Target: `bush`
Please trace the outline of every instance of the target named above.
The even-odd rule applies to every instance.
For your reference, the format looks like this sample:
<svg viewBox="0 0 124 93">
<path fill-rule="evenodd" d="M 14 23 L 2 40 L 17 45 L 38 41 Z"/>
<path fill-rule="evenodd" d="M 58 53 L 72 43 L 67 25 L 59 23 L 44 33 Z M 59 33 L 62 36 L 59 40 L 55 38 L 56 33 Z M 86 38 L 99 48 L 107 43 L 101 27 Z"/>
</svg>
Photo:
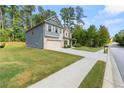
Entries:
<svg viewBox="0 0 124 93">
<path fill-rule="evenodd" d="M 72 46 L 76 47 L 81 47 L 82 45 L 78 43 Z"/>
<path fill-rule="evenodd" d="M 120 40 L 119 42 L 121 46 L 124 46 L 124 35 L 123 35 Z"/>
<path fill-rule="evenodd" d="M 67 45 L 67 48 L 70 48 L 71 46 L 72 45 Z"/>
<path fill-rule="evenodd" d="M 8 34 L 6 30 L 2 29 L 0 29 L 0 42 L 4 42 L 8 41 Z"/>
<path fill-rule="evenodd" d="M 5 43 L 0 43 L 0 48 L 4 48 L 5 47 Z"/>
<path fill-rule="evenodd" d="M 70 45 L 64 45 L 64 48 L 70 48 L 72 46 Z"/>
<path fill-rule="evenodd" d="M 121 46 L 124 46 L 124 31 L 123 30 L 121 31 L 117 34 L 116 34 L 114 38 L 116 42 L 117 41 Z"/>
</svg>

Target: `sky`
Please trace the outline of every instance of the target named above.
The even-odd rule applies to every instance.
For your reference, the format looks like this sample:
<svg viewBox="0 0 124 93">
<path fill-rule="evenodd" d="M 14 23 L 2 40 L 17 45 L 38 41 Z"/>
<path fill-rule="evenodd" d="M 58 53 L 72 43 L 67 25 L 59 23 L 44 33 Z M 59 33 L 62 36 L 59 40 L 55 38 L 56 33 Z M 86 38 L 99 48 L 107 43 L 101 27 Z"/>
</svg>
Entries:
<svg viewBox="0 0 124 93">
<path fill-rule="evenodd" d="M 114 6 L 110 5 L 112 6 L 96 5 L 82 5 L 84 6 L 80 6 L 82 7 L 84 11 L 84 15 L 88 16 L 86 17 L 88 18 L 83 18 L 83 19 L 85 23 L 84 29 L 85 28 L 87 29 L 90 25 L 94 24 L 98 29 L 100 25 L 105 25 L 108 29 L 111 37 L 112 36 L 113 36 L 118 32 L 123 29 L 124 29 L 124 6 Z M 60 19 L 60 10 L 65 7 L 70 7 L 67 5 L 47 5 L 42 7 L 44 7 L 44 9 L 50 9 L 55 11 L 59 17 Z M 73 6 L 71 7 L 75 7 L 77 6 Z"/>
</svg>

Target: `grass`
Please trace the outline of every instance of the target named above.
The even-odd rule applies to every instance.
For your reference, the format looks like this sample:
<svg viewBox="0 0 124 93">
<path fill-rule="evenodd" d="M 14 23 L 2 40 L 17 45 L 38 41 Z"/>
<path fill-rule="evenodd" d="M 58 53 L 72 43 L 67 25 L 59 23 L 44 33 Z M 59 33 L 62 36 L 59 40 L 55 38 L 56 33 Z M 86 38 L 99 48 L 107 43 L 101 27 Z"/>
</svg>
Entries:
<svg viewBox="0 0 124 93">
<path fill-rule="evenodd" d="M 101 88 L 103 83 L 104 74 L 105 70 L 105 62 L 101 61 L 97 61 L 97 63 L 95 65 L 88 74 L 82 82 L 79 87 L 82 88 Z"/>
<path fill-rule="evenodd" d="M 58 52 L 47 50 L 41 49 L 27 48 L 25 47 L 25 43 L 12 42 L 10 43 L 6 43 L 6 44 L 5 48 L 0 48 L 0 87 L 5 87 L 3 88 L 12 87 L 26 87 L 42 79 L 59 70 L 69 65 L 82 58 L 83 57 Z"/>
<path fill-rule="evenodd" d="M 73 49 L 86 51 L 91 52 L 96 52 L 102 49 L 102 47 L 99 47 L 95 48 L 91 47 L 81 46 L 82 47 L 77 47 L 73 48 Z"/>
</svg>

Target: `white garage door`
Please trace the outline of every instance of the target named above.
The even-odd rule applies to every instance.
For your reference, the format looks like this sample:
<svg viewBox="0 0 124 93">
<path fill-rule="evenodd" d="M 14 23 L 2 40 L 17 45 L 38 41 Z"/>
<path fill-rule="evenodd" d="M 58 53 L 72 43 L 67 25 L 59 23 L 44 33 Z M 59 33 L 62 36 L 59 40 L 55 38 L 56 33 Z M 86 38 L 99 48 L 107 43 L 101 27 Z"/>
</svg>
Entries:
<svg viewBox="0 0 124 93">
<path fill-rule="evenodd" d="M 46 48 L 49 49 L 61 48 L 61 41 L 55 40 L 47 40 L 47 43 Z"/>
</svg>

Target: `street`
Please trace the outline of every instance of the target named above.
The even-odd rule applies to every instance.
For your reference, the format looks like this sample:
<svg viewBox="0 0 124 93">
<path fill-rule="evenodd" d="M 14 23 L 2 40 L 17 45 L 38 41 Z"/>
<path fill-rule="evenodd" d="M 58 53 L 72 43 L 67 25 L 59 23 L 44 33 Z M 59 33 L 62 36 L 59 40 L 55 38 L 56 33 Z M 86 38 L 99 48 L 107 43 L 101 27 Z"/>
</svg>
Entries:
<svg viewBox="0 0 124 93">
<path fill-rule="evenodd" d="M 122 77 L 122 78 L 124 82 L 124 47 L 120 47 L 117 43 L 112 43 L 114 44 L 110 45 L 110 51 L 112 54 L 115 60 L 117 65 Z"/>
</svg>

